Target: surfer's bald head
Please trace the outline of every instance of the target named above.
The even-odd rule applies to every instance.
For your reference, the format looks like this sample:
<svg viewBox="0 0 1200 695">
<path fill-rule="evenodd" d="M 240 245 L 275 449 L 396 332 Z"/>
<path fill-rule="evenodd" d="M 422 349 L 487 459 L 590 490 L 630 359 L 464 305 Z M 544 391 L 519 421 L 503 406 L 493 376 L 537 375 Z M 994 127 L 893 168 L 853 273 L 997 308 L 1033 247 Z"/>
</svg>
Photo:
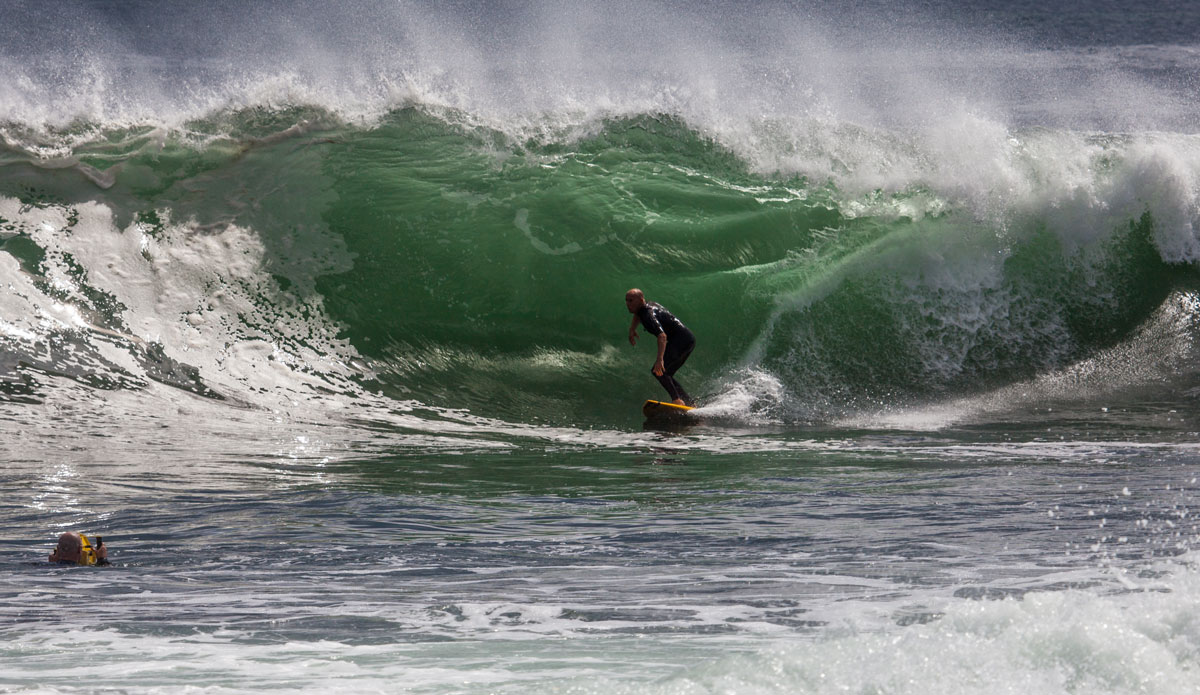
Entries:
<svg viewBox="0 0 1200 695">
<path fill-rule="evenodd" d="M 631 313 L 634 313 L 645 304 L 644 295 L 640 289 L 632 288 L 626 292 L 625 297 L 626 306 Z"/>
</svg>

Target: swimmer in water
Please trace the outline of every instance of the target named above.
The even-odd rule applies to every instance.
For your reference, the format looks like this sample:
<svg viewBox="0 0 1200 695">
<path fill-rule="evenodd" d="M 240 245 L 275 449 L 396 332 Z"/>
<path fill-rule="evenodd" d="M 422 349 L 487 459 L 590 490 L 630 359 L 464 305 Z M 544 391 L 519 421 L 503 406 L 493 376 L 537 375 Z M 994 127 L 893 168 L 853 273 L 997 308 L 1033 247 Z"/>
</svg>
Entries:
<svg viewBox="0 0 1200 695">
<path fill-rule="evenodd" d="M 84 565 L 84 566 L 109 564 L 107 557 L 107 548 L 104 544 L 102 538 L 97 537 L 94 547 L 85 534 L 73 532 L 64 532 L 59 537 L 57 546 L 49 556 L 49 562 L 59 564 Z"/>
</svg>

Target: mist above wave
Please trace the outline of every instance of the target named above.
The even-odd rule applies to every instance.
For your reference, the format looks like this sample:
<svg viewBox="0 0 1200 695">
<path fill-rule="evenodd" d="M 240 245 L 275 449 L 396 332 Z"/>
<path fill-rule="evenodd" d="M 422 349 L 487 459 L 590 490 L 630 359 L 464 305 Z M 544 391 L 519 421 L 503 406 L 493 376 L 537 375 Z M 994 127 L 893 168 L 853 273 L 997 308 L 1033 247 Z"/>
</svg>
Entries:
<svg viewBox="0 0 1200 695">
<path fill-rule="evenodd" d="M 398 106 L 416 102 L 456 109 L 487 125 L 526 135 L 631 113 L 669 112 L 718 135 L 742 132 L 751 124 L 798 118 L 933 130 L 965 113 L 1014 126 L 1038 125 L 1105 130 L 1173 129 L 1196 122 L 1186 86 L 1200 73 L 1200 58 L 1186 46 L 1051 48 L 1022 42 L 1018 29 L 981 24 L 975 15 L 945 18 L 936 7 L 901 12 L 868 5 L 836 12 L 803 3 L 507 3 L 502 8 L 483 3 L 354 2 L 332 10 L 323 3 L 215 3 L 204 8 L 150 3 L 72 3 L 49 10 L 20 7 L 0 35 L 0 63 L 9 78 L 0 83 L 0 121 L 56 127 L 76 121 L 178 125 L 226 109 L 303 104 L 319 106 L 351 119 L 374 119 Z"/>
</svg>

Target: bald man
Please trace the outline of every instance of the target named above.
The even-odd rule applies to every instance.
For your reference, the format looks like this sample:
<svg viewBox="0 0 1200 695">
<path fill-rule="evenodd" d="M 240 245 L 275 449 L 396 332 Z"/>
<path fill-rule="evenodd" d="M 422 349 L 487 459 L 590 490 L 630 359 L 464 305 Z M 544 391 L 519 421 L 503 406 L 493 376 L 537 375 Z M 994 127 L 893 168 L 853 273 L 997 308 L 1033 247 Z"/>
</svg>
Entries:
<svg viewBox="0 0 1200 695">
<path fill-rule="evenodd" d="M 95 564 L 102 565 L 107 564 L 107 549 L 102 540 L 92 549 L 93 554 L 92 561 L 85 555 L 81 535 L 75 532 L 66 532 L 60 535 L 56 549 L 49 555 L 49 562 L 63 564 L 77 564 L 86 565 Z"/>
<path fill-rule="evenodd" d="M 672 376 L 687 360 L 695 346 L 695 337 L 686 326 L 662 305 L 646 300 L 642 291 L 636 288 L 626 291 L 625 300 L 628 311 L 634 315 L 629 330 L 629 344 L 637 346 L 637 327 L 639 322 L 647 332 L 656 336 L 658 345 L 657 357 L 651 371 L 666 390 L 675 405 L 695 406 L 695 402 Z"/>
</svg>

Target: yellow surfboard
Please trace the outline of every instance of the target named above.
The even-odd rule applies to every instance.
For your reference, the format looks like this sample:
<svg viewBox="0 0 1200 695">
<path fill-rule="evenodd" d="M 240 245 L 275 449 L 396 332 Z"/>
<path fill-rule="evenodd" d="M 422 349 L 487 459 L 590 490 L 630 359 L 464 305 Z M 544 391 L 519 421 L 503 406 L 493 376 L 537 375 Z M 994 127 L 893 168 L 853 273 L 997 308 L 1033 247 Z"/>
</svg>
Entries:
<svg viewBox="0 0 1200 695">
<path fill-rule="evenodd" d="M 695 408 L 692 407 L 677 405 L 673 403 L 653 400 L 646 400 L 641 411 L 647 419 L 661 420 L 666 419 L 681 419 L 687 417 L 687 413 Z"/>
</svg>

